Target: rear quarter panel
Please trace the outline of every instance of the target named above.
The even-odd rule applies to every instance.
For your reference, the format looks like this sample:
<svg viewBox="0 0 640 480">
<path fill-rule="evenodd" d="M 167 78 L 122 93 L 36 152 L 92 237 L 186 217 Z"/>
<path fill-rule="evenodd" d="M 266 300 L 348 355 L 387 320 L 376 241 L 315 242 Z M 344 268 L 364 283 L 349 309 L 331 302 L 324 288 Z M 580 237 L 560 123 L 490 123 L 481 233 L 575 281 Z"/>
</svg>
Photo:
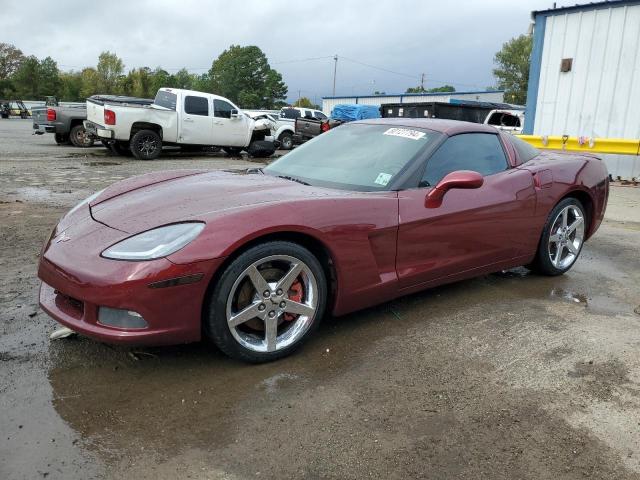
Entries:
<svg viewBox="0 0 640 480">
<path fill-rule="evenodd" d="M 593 235 L 601 223 L 605 212 L 608 198 L 609 184 L 606 166 L 599 158 L 588 155 L 572 154 L 555 151 L 546 151 L 518 168 L 529 170 L 532 174 L 536 183 L 537 199 L 535 221 L 540 232 L 551 211 L 557 203 L 565 197 L 572 195 L 577 196 L 586 195 L 590 204 L 586 206 L 590 220 L 586 239 Z"/>
</svg>

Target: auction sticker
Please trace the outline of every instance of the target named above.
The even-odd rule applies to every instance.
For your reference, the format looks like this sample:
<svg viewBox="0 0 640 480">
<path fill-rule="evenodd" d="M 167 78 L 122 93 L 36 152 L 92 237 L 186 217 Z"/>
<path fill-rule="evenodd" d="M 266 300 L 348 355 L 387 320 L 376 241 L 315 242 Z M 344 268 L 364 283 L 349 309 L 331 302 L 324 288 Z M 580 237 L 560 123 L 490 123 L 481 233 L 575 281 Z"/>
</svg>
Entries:
<svg viewBox="0 0 640 480">
<path fill-rule="evenodd" d="M 411 129 L 403 128 L 390 128 L 384 132 L 384 135 L 391 135 L 414 140 L 418 140 L 424 137 L 426 134 L 423 132 Z"/>
<path fill-rule="evenodd" d="M 392 175 L 387 173 L 379 173 L 375 181 L 375 183 L 383 186 L 386 186 L 389 182 L 392 177 Z"/>
</svg>

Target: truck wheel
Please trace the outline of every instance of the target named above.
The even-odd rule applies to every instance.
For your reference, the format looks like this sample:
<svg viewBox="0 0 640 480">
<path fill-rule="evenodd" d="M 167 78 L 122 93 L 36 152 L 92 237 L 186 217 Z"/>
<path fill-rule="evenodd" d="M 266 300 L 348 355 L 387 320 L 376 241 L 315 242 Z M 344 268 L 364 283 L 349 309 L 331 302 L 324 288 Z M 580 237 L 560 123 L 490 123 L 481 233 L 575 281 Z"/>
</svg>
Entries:
<svg viewBox="0 0 640 480">
<path fill-rule="evenodd" d="M 162 150 L 162 141 L 159 135 L 155 132 L 151 130 L 141 130 L 136 133 L 131 140 L 130 145 L 131 151 L 136 159 L 145 160 L 150 160 L 158 158 Z"/>
<path fill-rule="evenodd" d="M 243 149 L 239 147 L 223 147 L 223 149 L 228 155 L 233 156 L 239 156 L 241 153 Z"/>
<path fill-rule="evenodd" d="M 93 146 L 94 142 L 93 138 L 90 137 L 82 125 L 77 125 L 72 127 L 69 135 L 70 142 L 76 147 L 85 148 Z"/>
<path fill-rule="evenodd" d="M 291 133 L 292 132 L 284 132 L 279 136 L 278 140 L 279 140 L 281 144 L 281 148 L 285 150 L 289 150 L 293 148 L 293 137 Z"/>
<path fill-rule="evenodd" d="M 57 144 L 60 145 L 68 144 L 69 142 L 69 136 L 66 134 L 61 134 L 58 133 L 54 134 L 54 139 Z"/>
</svg>

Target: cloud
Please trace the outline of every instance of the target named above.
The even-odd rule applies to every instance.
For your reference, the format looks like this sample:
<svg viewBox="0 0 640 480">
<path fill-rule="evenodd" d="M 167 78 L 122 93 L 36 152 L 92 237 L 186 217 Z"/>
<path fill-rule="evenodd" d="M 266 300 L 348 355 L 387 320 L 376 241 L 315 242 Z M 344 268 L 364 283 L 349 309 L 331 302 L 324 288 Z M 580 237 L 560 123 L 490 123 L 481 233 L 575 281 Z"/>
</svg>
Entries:
<svg viewBox="0 0 640 480">
<path fill-rule="evenodd" d="M 333 60 L 329 58 L 296 62 L 292 60 L 339 55 L 336 94 L 368 94 L 374 91 L 398 92 L 419 84 L 421 74 L 426 73 L 427 87 L 451 82 L 458 90 L 483 88 L 493 83 L 491 72 L 493 55 L 505 41 L 528 30 L 531 10 L 547 8 L 549 2 L 537 0 L 511 1 L 487 0 L 482 1 L 470 0 L 445 2 L 408 0 L 370 2 L 362 0 L 282 1 L 111 0 L 107 2 L 57 1 L 3 1 L 3 29 L 1 41 L 13 43 L 25 53 L 39 57 L 52 56 L 65 71 L 95 65 L 100 51 L 115 51 L 124 61 L 127 68 L 160 66 L 173 71 L 185 67 L 198 74 L 206 71 L 217 56 L 231 44 L 257 45 L 266 53 L 273 67 L 283 74 L 292 98 L 299 94 L 319 100 L 321 96 L 332 94 Z M 365 66 L 361 63 L 378 66 L 396 73 L 390 73 Z"/>
</svg>

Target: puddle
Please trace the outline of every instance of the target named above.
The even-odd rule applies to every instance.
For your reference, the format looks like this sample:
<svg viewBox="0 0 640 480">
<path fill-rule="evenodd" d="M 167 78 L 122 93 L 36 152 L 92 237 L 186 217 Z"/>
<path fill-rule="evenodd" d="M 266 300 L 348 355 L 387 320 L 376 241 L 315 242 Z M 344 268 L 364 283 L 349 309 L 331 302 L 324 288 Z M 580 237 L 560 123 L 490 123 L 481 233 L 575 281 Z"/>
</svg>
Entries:
<svg viewBox="0 0 640 480">
<path fill-rule="evenodd" d="M 586 295 L 576 293 L 566 290 L 562 288 L 552 288 L 550 293 L 550 297 L 558 298 L 574 303 L 580 303 L 586 306 L 588 305 L 588 299 Z"/>
</svg>

